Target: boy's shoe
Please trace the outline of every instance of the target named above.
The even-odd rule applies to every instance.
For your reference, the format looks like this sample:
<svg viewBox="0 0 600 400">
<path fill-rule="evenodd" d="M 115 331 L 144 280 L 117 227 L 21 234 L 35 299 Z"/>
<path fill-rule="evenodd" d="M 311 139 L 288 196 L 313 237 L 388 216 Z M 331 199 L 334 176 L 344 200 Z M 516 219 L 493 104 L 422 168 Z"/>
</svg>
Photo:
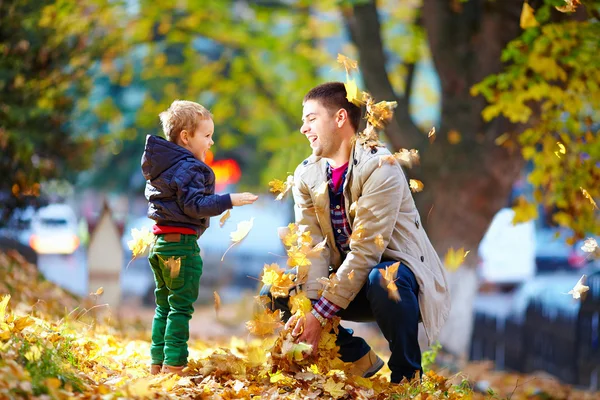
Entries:
<svg viewBox="0 0 600 400">
<path fill-rule="evenodd" d="M 348 372 L 351 374 L 363 377 L 364 378 L 368 378 L 376 374 L 384 365 L 384 363 L 382 359 L 378 357 L 376 353 L 371 349 L 367 354 L 358 360 L 353 362 Z"/>
<path fill-rule="evenodd" d="M 163 365 L 161 364 L 152 364 L 150 368 L 150 374 L 152 375 L 156 375 L 160 373 L 162 369 Z"/>
<path fill-rule="evenodd" d="M 163 365 L 162 368 L 161 372 L 167 374 L 172 373 L 180 376 L 184 376 L 186 375 L 183 371 L 183 370 L 186 366 L 187 365 L 181 366 L 175 366 Z"/>
</svg>

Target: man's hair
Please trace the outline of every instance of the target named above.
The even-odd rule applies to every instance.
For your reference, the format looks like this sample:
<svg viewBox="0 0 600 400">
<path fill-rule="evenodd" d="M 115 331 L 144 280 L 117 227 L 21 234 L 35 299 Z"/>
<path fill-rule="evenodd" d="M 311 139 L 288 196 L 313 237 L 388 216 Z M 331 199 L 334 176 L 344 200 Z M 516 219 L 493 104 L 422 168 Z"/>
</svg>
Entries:
<svg viewBox="0 0 600 400">
<path fill-rule="evenodd" d="M 159 116 L 165 136 L 169 141 L 176 143 L 181 132 L 185 129 L 192 137 L 197 129 L 198 119 L 203 120 L 212 119 L 212 114 L 203 106 L 195 102 L 182 100 L 175 100 L 166 111 L 160 113 Z"/>
<path fill-rule="evenodd" d="M 361 108 L 352 103 L 347 100 L 347 94 L 344 83 L 340 82 L 328 82 L 317 86 L 310 90 L 305 96 L 303 102 L 304 103 L 309 100 L 317 100 L 332 114 L 342 108 L 347 111 L 349 120 L 351 125 L 355 131 L 358 131 L 361 117 Z"/>
</svg>

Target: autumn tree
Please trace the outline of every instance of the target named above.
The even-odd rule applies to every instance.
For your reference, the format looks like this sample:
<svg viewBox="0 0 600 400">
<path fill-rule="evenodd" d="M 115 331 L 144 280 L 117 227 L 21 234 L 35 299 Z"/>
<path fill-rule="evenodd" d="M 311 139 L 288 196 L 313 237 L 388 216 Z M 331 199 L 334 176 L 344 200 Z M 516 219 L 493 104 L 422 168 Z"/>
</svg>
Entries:
<svg viewBox="0 0 600 400">
<path fill-rule="evenodd" d="M 89 166 L 95 142 L 86 133 L 74 136 L 72 113 L 78 99 L 84 99 L 91 88 L 90 68 L 101 58 L 110 59 L 112 50 L 118 50 L 118 41 L 114 38 L 119 29 L 113 22 L 117 17 L 111 1 L 96 0 L 83 3 L 65 0 L 55 1 L 0 1 L 0 110 L 0 174 L 3 178 L 0 182 L 0 220 L 4 221 L 14 208 L 26 202 L 35 203 L 40 194 L 40 186 L 45 180 L 57 177 L 73 177 L 75 172 Z M 105 29 L 108 22 L 112 23 L 110 33 Z"/>
</svg>

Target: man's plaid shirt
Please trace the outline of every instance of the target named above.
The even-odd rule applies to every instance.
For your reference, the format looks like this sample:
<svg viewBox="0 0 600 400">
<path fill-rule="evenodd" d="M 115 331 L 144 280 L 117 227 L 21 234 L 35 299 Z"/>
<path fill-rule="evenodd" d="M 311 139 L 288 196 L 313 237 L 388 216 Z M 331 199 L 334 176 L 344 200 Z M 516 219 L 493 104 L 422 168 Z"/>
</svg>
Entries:
<svg viewBox="0 0 600 400">
<path fill-rule="evenodd" d="M 334 232 L 334 236 L 337 247 L 343 258 L 350 250 L 349 243 L 352 230 L 345 211 L 345 204 L 343 192 L 343 188 L 347 172 L 347 166 L 344 172 L 339 186 L 336 190 L 332 177 L 331 167 L 327 163 L 327 174 L 330 203 L 330 211 L 331 221 Z M 329 301 L 322 296 L 314 306 L 315 311 L 325 318 L 332 318 L 339 311 L 340 307 Z"/>
</svg>

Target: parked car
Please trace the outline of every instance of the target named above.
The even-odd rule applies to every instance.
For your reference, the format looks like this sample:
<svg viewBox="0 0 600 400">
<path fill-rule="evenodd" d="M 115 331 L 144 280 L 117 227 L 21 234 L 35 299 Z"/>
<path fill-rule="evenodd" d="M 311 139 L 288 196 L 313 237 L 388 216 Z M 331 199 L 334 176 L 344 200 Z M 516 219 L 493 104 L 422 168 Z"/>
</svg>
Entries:
<svg viewBox="0 0 600 400">
<path fill-rule="evenodd" d="M 71 207 L 65 204 L 51 204 L 41 208 L 33 215 L 31 222 L 31 235 L 29 239 L 29 245 L 39 254 L 72 254 L 78 249 L 80 242 L 78 235 L 78 222 L 75 213 Z"/>
</svg>

